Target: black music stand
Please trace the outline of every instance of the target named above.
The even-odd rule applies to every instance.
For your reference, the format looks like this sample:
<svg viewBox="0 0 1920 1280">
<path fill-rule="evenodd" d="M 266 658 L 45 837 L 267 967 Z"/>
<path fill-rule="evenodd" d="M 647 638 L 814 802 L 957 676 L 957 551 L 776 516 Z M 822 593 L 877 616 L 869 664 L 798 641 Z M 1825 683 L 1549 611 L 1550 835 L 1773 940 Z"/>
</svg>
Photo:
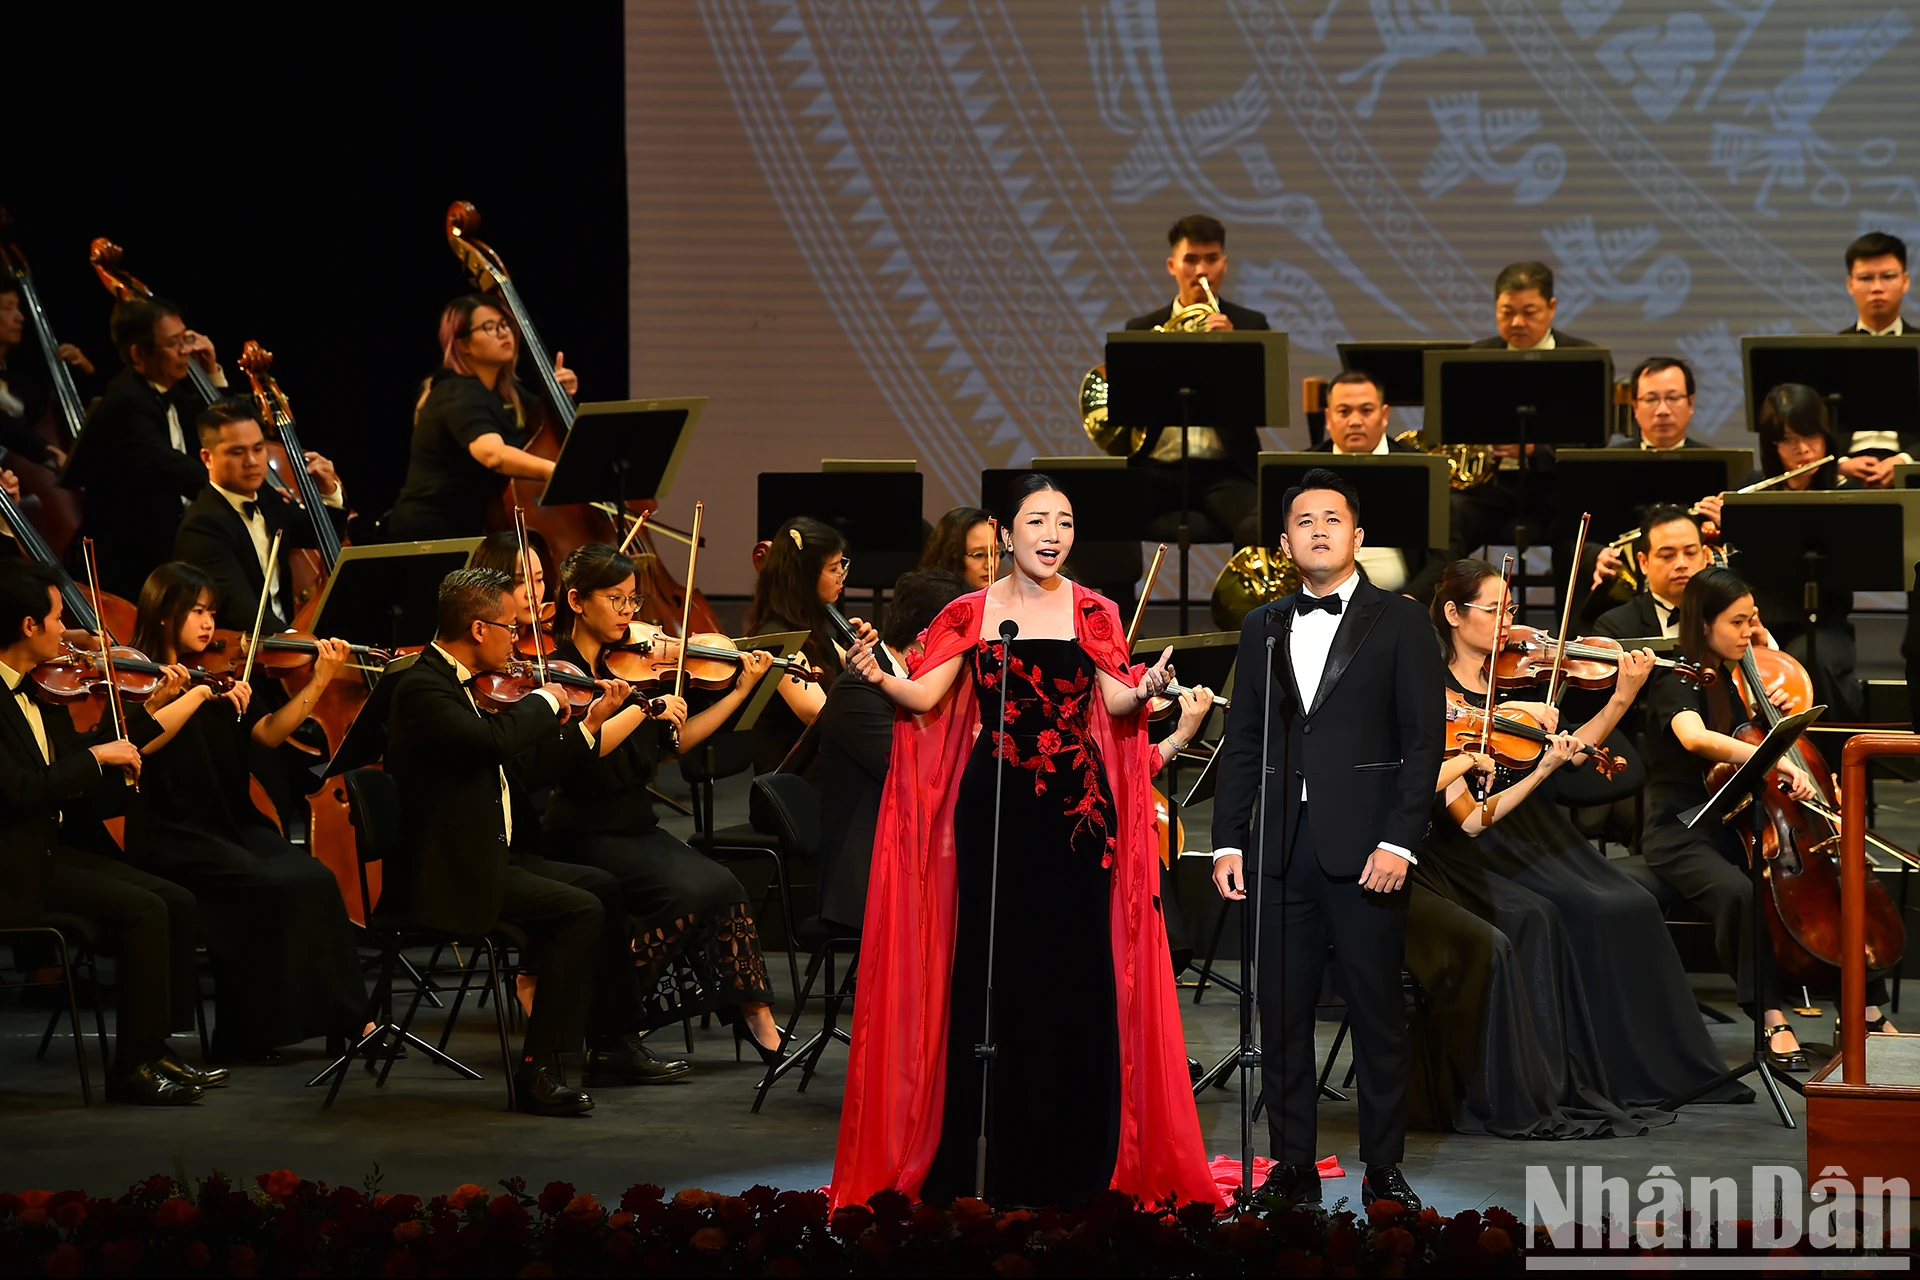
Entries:
<svg viewBox="0 0 1920 1280">
<path fill-rule="evenodd" d="M 1761 848 L 1769 818 L 1763 801 L 1771 770 L 1795 744 L 1801 733 L 1827 710 L 1823 704 L 1780 720 L 1727 782 L 1701 806 L 1678 815 L 1689 830 L 1709 822 L 1725 822 L 1747 805 L 1753 829 L 1753 848 Z M 1761 858 L 1750 858 L 1751 918 L 1748 923 L 1752 970 L 1755 978 L 1752 1052 L 1749 1059 L 1662 1106 L 1666 1110 L 1675 1110 L 1757 1071 L 1784 1127 L 1797 1128 L 1778 1088 L 1778 1082 L 1803 1093 L 1801 1084 L 1785 1074 L 1777 1076 L 1766 1062 L 1766 1040 L 1758 988 L 1759 952 L 1765 932 L 1762 895 L 1768 892 L 1762 877 Z"/>
<path fill-rule="evenodd" d="M 1425 354 L 1430 351 L 1438 352 L 1468 350 L 1472 344 L 1465 340 L 1431 340 L 1427 341 L 1376 341 L 1335 343 L 1343 371 L 1361 371 L 1372 377 L 1379 388 L 1383 402 L 1395 408 L 1423 408 L 1426 402 Z"/>
<path fill-rule="evenodd" d="M 665 497 L 691 441 L 693 431 L 707 402 L 705 397 L 684 398 L 585 403 L 577 406 L 574 425 L 566 436 L 553 473 L 539 499 L 539 505 L 596 504 L 611 506 L 616 514 L 616 532 L 624 536 L 628 500 Z"/>
<path fill-rule="evenodd" d="M 1109 423 L 1123 428 L 1180 425 L 1180 507 L 1177 527 L 1180 631 L 1188 630 L 1191 533 L 1191 478 L 1187 428 L 1201 425 L 1223 431 L 1287 426 L 1287 335 L 1268 331 L 1181 333 L 1125 331 L 1108 334 L 1105 353 L 1109 395 Z"/>
<path fill-rule="evenodd" d="M 1668 503 L 1688 509 L 1704 496 L 1725 493 L 1743 482 L 1754 461 L 1751 449 L 1689 448 L 1658 450 L 1634 448 L 1562 448 L 1555 455 L 1555 483 L 1557 491 L 1577 496 L 1577 503 L 1562 504 L 1551 526 L 1556 540 L 1571 541 L 1578 526 L 1578 511 L 1592 513 L 1588 544 L 1638 525 L 1649 507 Z"/>
<path fill-rule="evenodd" d="M 438 589 L 446 574 L 466 566 L 482 539 L 469 537 L 344 547 L 317 605 L 312 626 L 315 634 L 390 650 L 429 644 L 436 634 Z"/>
<path fill-rule="evenodd" d="M 852 562 L 845 586 L 873 591 L 873 625 L 880 626 L 881 592 L 918 563 L 927 533 L 923 518 L 924 478 L 917 470 L 762 472 L 758 475 L 756 539 L 770 540 L 787 520 L 805 516 L 835 528 L 848 542 L 847 556 Z"/>
<path fill-rule="evenodd" d="M 1763 619 L 1807 623 L 1807 668 L 1817 670 L 1817 626 L 1824 599 L 1840 612 L 1843 623 L 1855 591 L 1912 591 L 1915 562 L 1920 559 L 1920 489 L 1885 489 L 1792 493 L 1775 490 L 1727 497 L 1722 506 L 1726 544 L 1739 550 L 1736 570 L 1753 586 Z"/>
<path fill-rule="evenodd" d="M 1488 349 L 1428 352 L 1424 357 L 1426 382 L 1424 438 L 1443 444 L 1518 444 L 1518 515 L 1515 522 L 1516 562 L 1522 603 L 1531 580 L 1524 567 L 1529 543 L 1526 508 L 1530 463 L 1528 445 L 1603 447 L 1610 432 L 1613 410 L 1613 362 L 1607 348 L 1566 348 L 1543 352 Z"/>
<path fill-rule="evenodd" d="M 1863 334 L 1830 335 L 1748 336 L 1740 339 L 1747 391 L 1747 429 L 1758 432 L 1757 411 L 1769 392 L 1785 382 L 1812 386 L 1826 400 L 1835 435 L 1845 449 L 1855 422 L 1863 428 L 1920 422 L 1920 332 L 1881 337 Z"/>
<path fill-rule="evenodd" d="M 1360 500 L 1366 547 L 1400 549 L 1406 556 L 1411 574 L 1426 562 L 1430 548 L 1446 548 L 1449 535 L 1448 472 L 1445 458 L 1423 453 L 1359 454 L 1262 452 L 1259 457 L 1259 539 L 1262 546 L 1277 547 L 1282 532 L 1284 494 L 1314 468 L 1331 470 L 1352 485 Z"/>
</svg>

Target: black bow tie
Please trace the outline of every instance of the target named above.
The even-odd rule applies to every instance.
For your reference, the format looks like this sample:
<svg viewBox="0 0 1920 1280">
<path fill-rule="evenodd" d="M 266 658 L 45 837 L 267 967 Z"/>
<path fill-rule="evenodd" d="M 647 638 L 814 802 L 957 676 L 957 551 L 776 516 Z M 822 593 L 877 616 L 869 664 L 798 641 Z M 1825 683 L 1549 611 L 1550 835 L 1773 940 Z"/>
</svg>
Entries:
<svg viewBox="0 0 1920 1280">
<path fill-rule="evenodd" d="M 1298 597 L 1295 608 L 1296 615 L 1307 615 L 1322 610 L 1331 615 L 1338 616 L 1342 611 L 1342 599 L 1337 593 L 1321 597 L 1311 596 L 1302 591 Z"/>
<path fill-rule="evenodd" d="M 244 501 L 239 508 L 244 520 L 250 523 L 258 514 L 260 509 L 257 501 Z"/>
</svg>

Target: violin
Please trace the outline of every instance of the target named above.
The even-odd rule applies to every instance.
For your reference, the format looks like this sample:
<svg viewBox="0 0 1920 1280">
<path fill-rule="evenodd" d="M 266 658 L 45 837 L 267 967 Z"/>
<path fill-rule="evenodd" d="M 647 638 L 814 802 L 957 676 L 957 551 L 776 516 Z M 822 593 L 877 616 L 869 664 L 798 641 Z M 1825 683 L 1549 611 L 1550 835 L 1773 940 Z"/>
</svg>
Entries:
<svg viewBox="0 0 1920 1280">
<path fill-rule="evenodd" d="M 720 633 L 696 633 L 686 646 L 660 626 L 641 622 L 629 623 L 629 640 L 605 650 L 604 660 L 610 673 L 637 687 L 652 688 L 673 678 L 684 646 L 686 683 L 705 690 L 724 690 L 737 678 L 743 654 L 734 640 Z M 773 657 L 773 671 L 805 682 L 818 683 L 823 673 L 799 654 L 789 657 Z"/>
<path fill-rule="evenodd" d="M 1190 687 L 1175 683 L 1167 685 L 1164 696 L 1157 696 L 1150 700 L 1149 711 L 1149 721 L 1162 720 L 1178 711 L 1180 698 L 1192 691 Z M 1216 693 L 1212 695 L 1211 702 L 1213 707 L 1224 711 L 1231 708 L 1231 700 Z"/>
<path fill-rule="evenodd" d="M 279 677 L 309 671 L 318 655 L 318 637 L 306 632 L 288 631 L 260 638 L 256 647 L 255 664 Z M 246 633 L 225 629 L 216 629 L 207 649 L 192 657 L 189 667 L 209 673 L 225 673 L 244 663 L 249 648 Z M 349 645 L 356 669 L 378 671 L 394 658 L 387 650 L 366 645 Z"/>
<path fill-rule="evenodd" d="M 122 701 L 138 704 L 147 701 L 160 688 L 166 668 L 132 647 L 115 644 L 111 651 L 111 680 L 97 645 L 89 645 L 66 639 L 60 655 L 34 668 L 28 675 L 41 701 L 68 705 L 107 695 L 109 683 Z M 192 671 L 190 685 L 204 684 L 221 693 L 232 687 L 235 678 L 224 672 Z"/>
<path fill-rule="evenodd" d="M 539 669 L 535 664 L 515 658 L 504 670 L 477 674 L 471 687 L 476 702 L 483 710 L 496 711 L 515 705 L 542 688 Z M 571 662 L 550 658 L 544 660 L 546 682 L 564 687 L 570 713 L 578 713 L 592 704 L 600 695 L 599 685 L 590 675 Z M 667 705 L 663 698 L 652 698 L 641 703 L 652 717 L 665 716 Z"/>
<path fill-rule="evenodd" d="M 1544 630 L 1515 624 L 1504 629 L 1505 642 L 1495 662 L 1495 684 L 1502 686 L 1524 686 L 1540 683 L 1551 675 L 1558 641 Z M 1567 642 L 1560 672 L 1560 683 L 1586 689 L 1608 688 L 1617 680 L 1619 663 L 1626 650 L 1611 637 L 1582 637 Z M 1697 687 L 1708 687 L 1718 676 L 1713 667 L 1687 660 L 1656 657 L 1655 667 L 1668 670 Z"/>
<path fill-rule="evenodd" d="M 1810 737 L 1802 734 L 1784 758 L 1810 777 L 1821 798 L 1812 802 L 1792 799 L 1785 771 L 1776 769 L 1764 794 L 1765 815 L 1757 852 L 1767 886 L 1761 905 L 1780 970 L 1790 981 L 1814 988 L 1838 989 L 1840 950 L 1839 869 L 1834 855 L 1839 843 L 1839 801 L 1831 773 Z M 1734 683 L 1753 720 L 1732 735 L 1742 741 L 1757 745 L 1781 718 L 1814 705 L 1809 673 L 1788 653 L 1751 645 L 1739 664 L 1739 676 Z M 1904 955 L 1905 935 L 1901 915 L 1877 876 L 1866 876 L 1864 934 L 1867 969 L 1876 970 L 1897 966 Z M 1752 817 L 1743 809 L 1730 819 L 1751 862 L 1756 855 Z M 1734 764 L 1719 763 L 1708 770 L 1707 787 L 1715 791 L 1737 770 Z M 1780 687 L 1789 690 L 1790 706 L 1784 710 L 1773 705 L 1767 690 Z M 1903 859 L 1910 857 L 1868 832 L 1867 841 Z"/>
<path fill-rule="evenodd" d="M 1476 752 L 1492 756 L 1499 765 L 1521 771 L 1539 763 L 1550 737 L 1539 720 L 1525 709 L 1508 705 L 1493 713 L 1489 728 L 1488 712 L 1451 687 L 1447 691 L 1445 756 Z M 1601 746 L 1587 746 L 1582 747 L 1592 765 L 1604 778 L 1611 779 L 1626 768 L 1627 760 Z"/>
</svg>

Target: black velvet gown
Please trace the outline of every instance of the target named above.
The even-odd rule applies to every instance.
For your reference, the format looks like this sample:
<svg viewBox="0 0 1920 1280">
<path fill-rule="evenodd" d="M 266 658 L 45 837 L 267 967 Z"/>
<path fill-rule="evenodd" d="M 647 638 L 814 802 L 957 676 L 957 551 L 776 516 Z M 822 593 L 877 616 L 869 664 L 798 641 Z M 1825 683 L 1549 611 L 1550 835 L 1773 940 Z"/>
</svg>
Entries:
<svg viewBox="0 0 1920 1280">
<path fill-rule="evenodd" d="M 128 844 L 132 861 L 192 891 L 198 902 L 214 976 L 216 1015 L 211 1040 L 215 1058 L 250 1058 L 312 1038 L 357 1032 L 366 998 L 353 932 L 334 874 L 305 851 L 290 844 L 253 803 L 249 791 L 249 730 L 264 712 L 257 698 L 245 719 L 237 722 L 228 703 L 217 700 L 200 707 L 172 740 L 144 760 L 138 800 L 129 816 Z"/>
<path fill-rule="evenodd" d="M 1658 1105 L 1703 1083 L 1725 1068 L 1708 1035 L 1656 901 L 1590 844 L 1554 800 L 1549 782 L 1477 837 L 1468 837 L 1437 803 L 1433 834 L 1417 868 L 1409 928 L 1408 964 L 1437 1008 L 1416 1058 L 1432 1086 L 1410 1093 L 1438 1114 L 1427 1119 L 1454 1127 L 1512 1137 L 1628 1136 L 1674 1119 Z M 1736 1083 L 1707 1100 L 1744 1101 L 1752 1094 Z"/>
<path fill-rule="evenodd" d="M 1089 701 L 1101 696 L 1093 662 L 1073 640 L 1014 640 L 1007 703 L 1009 731 L 997 770 L 993 726 L 999 716 L 999 641 L 976 644 L 969 660 L 983 726 L 960 784 L 955 809 L 957 912 L 942 1138 L 921 1194 L 934 1203 L 973 1193 L 982 1068 L 976 1055 L 985 1017 L 995 776 L 1005 773 L 996 917 L 993 921 L 993 1042 L 998 1045 L 989 1102 L 987 1194 L 996 1205 L 1081 1203 L 1109 1188 L 1116 1162 L 1119 1116 L 1119 1060 L 1110 916 L 1111 863 L 1117 826 L 1115 803 L 1089 727 Z"/>
</svg>

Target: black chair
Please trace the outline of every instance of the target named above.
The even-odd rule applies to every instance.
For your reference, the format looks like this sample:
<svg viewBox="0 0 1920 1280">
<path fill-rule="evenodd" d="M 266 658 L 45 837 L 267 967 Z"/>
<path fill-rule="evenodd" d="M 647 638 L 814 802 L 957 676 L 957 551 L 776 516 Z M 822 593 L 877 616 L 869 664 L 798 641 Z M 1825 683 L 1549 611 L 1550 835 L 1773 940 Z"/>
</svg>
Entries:
<svg viewBox="0 0 1920 1280">
<path fill-rule="evenodd" d="M 793 991 L 800 987 L 796 929 L 793 907 L 793 867 L 798 860 L 818 860 L 821 837 L 819 799 L 810 784 L 795 774 L 768 773 L 757 776 L 752 783 L 749 800 L 749 815 L 753 828 L 773 843 L 765 852 L 773 861 Z"/>
<path fill-rule="evenodd" d="M 477 964 L 479 948 L 486 951 L 509 1111 L 515 1110 L 514 1055 L 510 1042 L 505 999 L 500 989 L 503 969 L 499 953 L 502 945 L 525 945 L 526 935 L 503 924 L 496 935 L 464 936 L 418 927 L 397 913 L 377 914 L 366 887 L 366 864 L 379 860 L 392 878 L 407 862 L 400 838 L 400 804 L 397 783 L 379 768 L 361 768 L 343 774 L 351 821 L 355 830 L 367 944 L 378 948 L 380 969 L 363 1018 L 378 1025 L 308 1083 L 310 1088 L 332 1078 L 324 1106 L 330 1108 L 355 1058 L 365 1055 L 369 1065 L 382 1058 L 375 1087 L 382 1087 L 403 1046 L 417 1050 L 431 1060 L 469 1079 L 480 1080 L 482 1075 L 412 1033 L 410 1027 L 427 988 L 419 982 L 403 1021 L 394 1021 L 393 983 L 404 950 L 410 946 L 469 944 L 476 952 L 467 969 Z M 459 1008 L 457 999 L 448 1024 Z"/>
<path fill-rule="evenodd" d="M 27 980 L 23 964 L 23 981 L 3 985 L 18 988 L 63 986 L 67 997 L 65 1011 L 71 1020 L 76 1058 L 84 1105 L 91 1107 L 91 1088 L 85 1043 L 74 980 L 75 966 L 85 966 L 95 994 L 94 1010 L 103 1058 L 103 1071 L 110 1072 L 111 1066 L 104 1017 L 99 1005 L 97 967 L 85 940 L 91 933 L 91 927 L 83 919 L 49 911 L 46 925 L 8 928 L 0 928 L 0 937 L 18 941 L 41 936 L 52 943 L 58 958 L 62 976 L 59 982 Z M 57 1007 L 38 1048 L 37 1057 L 44 1058 L 61 1012 Z"/>
</svg>

